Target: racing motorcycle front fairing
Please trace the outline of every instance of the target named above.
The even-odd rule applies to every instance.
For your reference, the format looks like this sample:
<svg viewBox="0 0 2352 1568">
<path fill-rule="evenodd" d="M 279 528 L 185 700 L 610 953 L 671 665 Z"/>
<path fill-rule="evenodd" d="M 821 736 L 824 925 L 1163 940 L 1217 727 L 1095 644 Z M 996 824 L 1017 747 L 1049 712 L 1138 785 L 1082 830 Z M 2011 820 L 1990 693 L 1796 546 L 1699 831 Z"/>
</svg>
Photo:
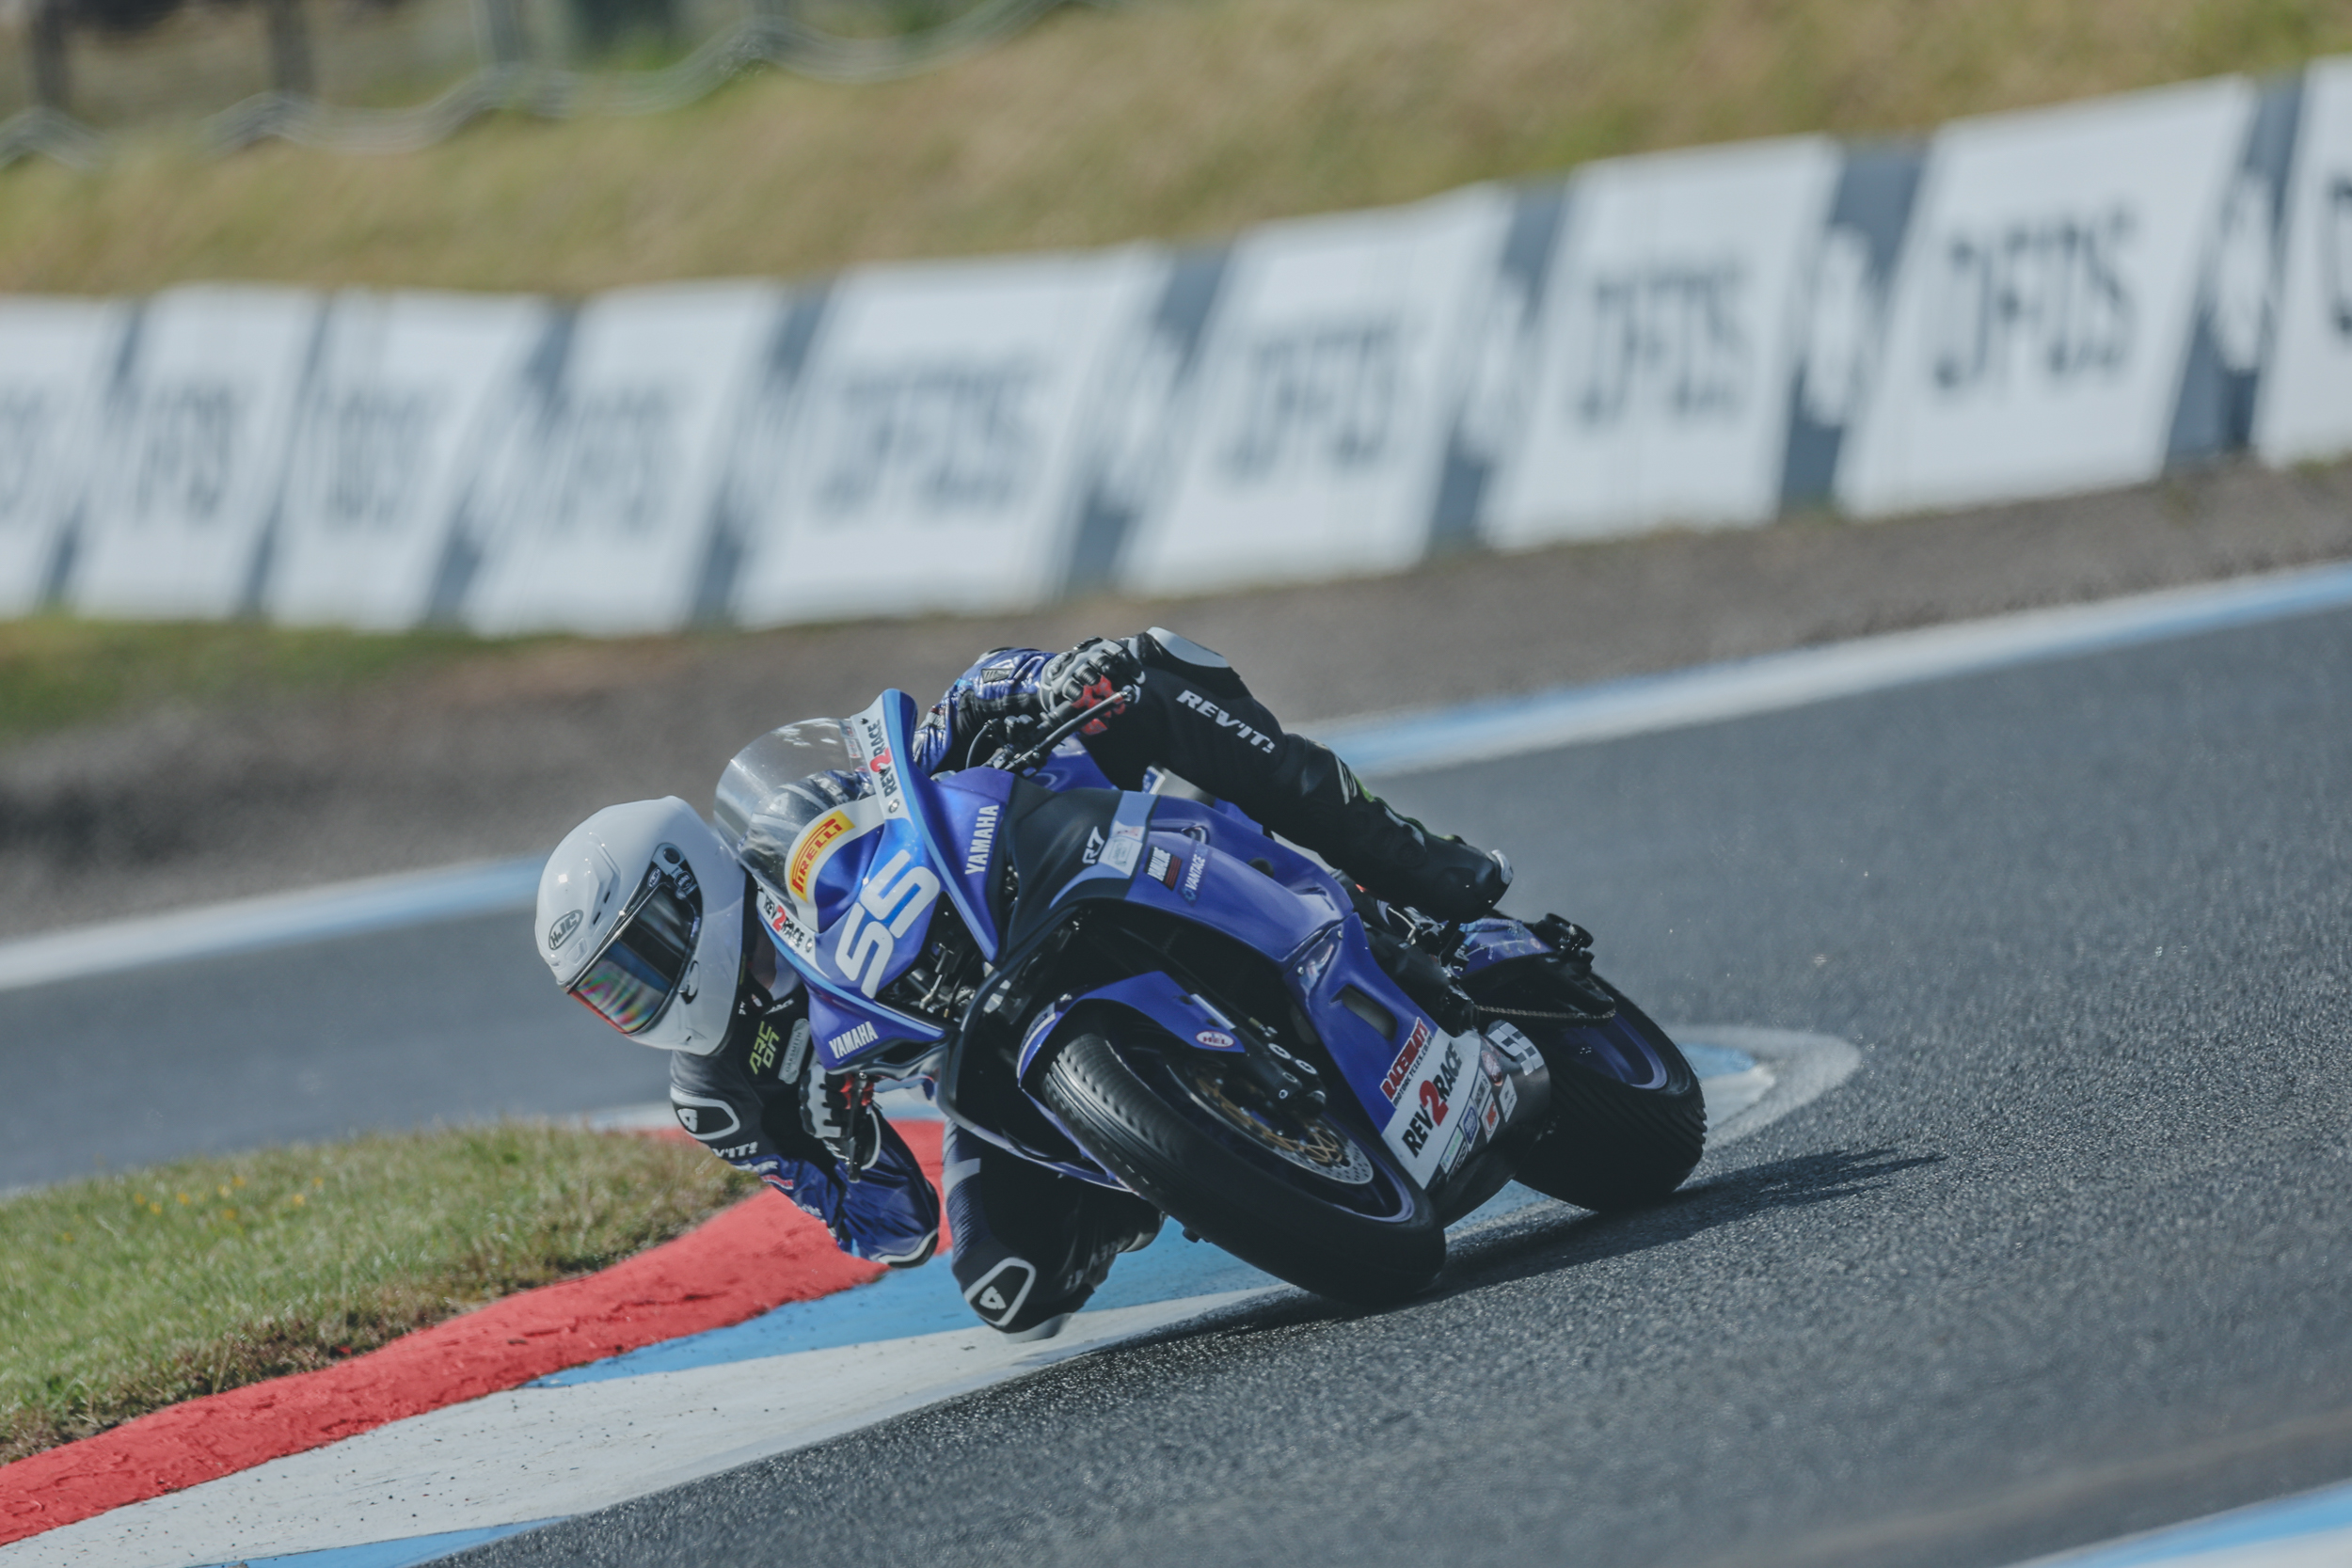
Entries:
<svg viewBox="0 0 2352 1568">
<path fill-rule="evenodd" d="M 762 736 L 731 762 L 720 787 L 715 823 L 755 882 L 757 918 L 781 954 L 810 988 L 810 1028 L 821 1067 L 836 1071 L 861 1068 L 902 1074 L 937 1051 L 956 1026 L 952 1009 L 939 1005 L 940 985 L 919 986 L 917 966 L 949 936 L 961 937 L 983 963 L 997 953 L 997 919 L 983 878 L 968 877 L 947 846 L 947 832 L 981 833 L 1004 800 L 965 784 L 948 803 L 935 782 L 906 765 L 914 709 L 914 699 L 894 689 L 850 721 L 807 721 Z"/>
</svg>

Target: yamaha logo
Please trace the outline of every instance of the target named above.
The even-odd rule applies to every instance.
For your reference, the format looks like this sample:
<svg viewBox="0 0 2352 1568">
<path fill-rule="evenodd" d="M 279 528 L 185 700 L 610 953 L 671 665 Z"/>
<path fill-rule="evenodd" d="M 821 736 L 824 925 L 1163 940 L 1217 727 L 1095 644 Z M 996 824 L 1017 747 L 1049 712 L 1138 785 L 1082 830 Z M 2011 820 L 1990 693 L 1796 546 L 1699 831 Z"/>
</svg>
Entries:
<svg viewBox="0 0 2352 1568">
<path fill-rule="evenodd" d="M 561 916 L 550 927 L 548 934 L 548 946 L 551 951 L 561 947 L 580 927 L 583 918 L 582 911 L 573 910 Z"/>
</svg>

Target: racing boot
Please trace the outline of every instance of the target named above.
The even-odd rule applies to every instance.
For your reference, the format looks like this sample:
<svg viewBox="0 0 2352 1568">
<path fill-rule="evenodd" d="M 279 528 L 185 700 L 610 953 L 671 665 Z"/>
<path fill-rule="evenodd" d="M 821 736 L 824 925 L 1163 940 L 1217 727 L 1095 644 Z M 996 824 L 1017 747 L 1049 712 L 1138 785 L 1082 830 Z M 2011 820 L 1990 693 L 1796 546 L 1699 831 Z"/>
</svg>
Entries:
<svg viewBox="0 0 2352 1568">
<path fill-rule="evenodd" d="M 965 1299 L 982 1322 L 1016 1339 L 1052 1338 L 1101 1285 L 1119 1254 L 1146 1246 L 1157 1236 L 1162 1216 L 1144 1200 L 1058 1175 L 988 1144 L 961 1128 L 950 1126 L 945 1133 L 943 1169 L 951 1242 L 951 1270 Z"/>
<path fill-rule="evenodd" d="M 1438 837 L 1367 790 L 1340 757 L 1322 745 L 1296 735 L 1283 736 L 1272 783 L 1281 819 L 1261 811 L 1262 820 L 1319 854 L 1375 895 L 1438 920 L 1466 922 L 1488 914 L 1508 889 L 1513 872 L 1502 853 L 1483 850 L 1457 837 Z"/>
</svg>

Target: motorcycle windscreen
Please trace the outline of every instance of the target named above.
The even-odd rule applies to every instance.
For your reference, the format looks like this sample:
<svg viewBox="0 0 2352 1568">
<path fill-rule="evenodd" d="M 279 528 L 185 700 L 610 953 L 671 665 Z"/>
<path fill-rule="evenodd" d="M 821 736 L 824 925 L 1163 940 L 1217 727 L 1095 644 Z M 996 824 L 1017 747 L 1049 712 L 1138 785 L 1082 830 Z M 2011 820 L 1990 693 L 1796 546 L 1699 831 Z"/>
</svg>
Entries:
<svg viewBox="0 0 2352 1568">
<path fill-rule="evenodd" d="M 872 796 L 875 783 L 864 768 L 839 720 L 814 719 L 782 726 L 754 739 L 730 760 L 715 791 L 713 819 L 718 831 L 760 879 L 782 896 L 790 855 L 804 832 L 826 814 Z"/>
</svg>

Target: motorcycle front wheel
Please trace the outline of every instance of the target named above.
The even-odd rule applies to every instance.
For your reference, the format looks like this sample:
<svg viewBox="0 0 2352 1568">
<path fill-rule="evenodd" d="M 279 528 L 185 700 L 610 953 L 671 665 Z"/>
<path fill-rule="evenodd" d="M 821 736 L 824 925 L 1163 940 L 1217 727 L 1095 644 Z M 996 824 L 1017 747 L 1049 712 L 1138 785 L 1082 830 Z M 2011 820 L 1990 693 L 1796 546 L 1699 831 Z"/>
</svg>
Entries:
<svg viewBox="0 0 2352 1568">
<path fill-rule="evenodd" d="M 1313 1293 L 1361 1306 L 1391 1305 L 1423 1289 L 1444 1262 L 1444 1233 L 1427 1194 L 1400 1171 L 1383 1145 L 1326 1110 L 1290 1109 L 1274 1104 L 1233 1055 L 1199 1050 L 1130 1015 L 1113 1013 L 1071 1038 L 1050 1061 L 1040 1095 L 1094 1158 L 1124 1183 L 1198 1235 L 1258 1267 Z"/>
</svg>

